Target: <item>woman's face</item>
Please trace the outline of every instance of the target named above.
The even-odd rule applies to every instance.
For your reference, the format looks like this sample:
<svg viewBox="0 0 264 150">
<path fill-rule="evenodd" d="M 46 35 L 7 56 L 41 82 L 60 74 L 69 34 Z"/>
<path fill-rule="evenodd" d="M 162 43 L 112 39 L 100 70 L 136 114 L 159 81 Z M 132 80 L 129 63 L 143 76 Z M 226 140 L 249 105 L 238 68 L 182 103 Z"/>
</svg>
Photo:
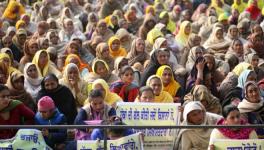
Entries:
<svg viewBox="0 0 264 150">
<path fill-rule="evenodd" d="M 252 58 L 251 65 L 254 67 L 252 68 L 257 68 L 259 63 L 259 59 L 258 55 L 254 55 Z"/>
<path fill-rule="evenodd" d="M 68 72 L 68 80 L 70 84 L 75 85 L 79 79 L 79 72 L 77 68 L 73 67 L 69 69 Z"/>
<path fill-rule="evenodd" d="M 104 108 L 104 99 L 101 97 L 95 97 L 97 98 L 93 98 L 90 102 L 91 106 L 94 111 L 99 112 L 103 110 Z"/>
<path fill-rule="evenodd" d="M 45 34 L 47 29 L 48 28 L 43 25 L 40 25 L 37 30 L 39 31 L 37 32 L 41 35 Z"/>
<path fill-rule="evenodd" d="M 240 56 L 243 56 L 244 52 L 243 47 L 243 45 L 241 41 L 236 40 L 236 42 L 234 42 L 233 49 L 236 53 L 237 54 Z"/>
<path fill-rule="evenodd" d="M 50 91 L 55 90 L 58 86 L 58 82 L 55 80 L 51 78 L 50 79 L 46 79 L 44 82 L 44 86 L 46 90 Z"/>
<path fill-rule="evenodd" d="M 28 67 L 27 71 L 27 75 L 31 78 L 35 79 L 38 78 L 38 73 L 37 69 L 35 65 L 32 65 Z"/>
<path fill-rule="evenodd" d="M 95 71 L 99 76 L 104 77 L 108 75 L 108 71 L 106 67 L 102 62 L 98 62 L 96 65 L 96 71 Z"/>
<path fill-rule="evenodd" d="M 104 47 L 102 51 L 102 54 L 101 54 L 103 58 L 108 58 L 110 56 L 109 47 L 107 46 L 108 47 Z"/>
<path fill-rule="evenodd" d="M 184 32 L 187 36 L 188 35 L 191 33 L 191 25 L 189 23 L 185 28 Z"/>
<path fill-rule="evenodd" d="M 38 45 L 39 44 L 35 43 L 30 45 L 29 46 L 29 54 L 32 56 L 34 56 L 37 51 L 39 50 Z"/>
<path fill-rule="evenodd" d="M 111 18 L 111 23 L 114 25 L 118 25 L 118 21 L 117 17 L 113 16 Z"/>
<path fill-rule="evenodd" d="M 139 40 L 137 40 L 136 43 L 136 51 L 140 53 L 140 52 L 144 52 L 145 48 L 145 42 L 141 39 Z"/>
<path fill-rule="evenodd" d="M 152 91 L 144 91 L 139 98 L 140 100 L 140 102 L 154 102 L 154 99 L 155 97 Z"/>
<path fill-rule="evenodd" d="M 120 41 L 118 40 L 114 40 L 112 43 L 111 48 L 114 52 L 115 51 L 119 50 L 120 46 Z"/>
<path fill-rule="evenodd" d="M 169 52 L 165 51 L 159 51 L 157 54 L 157 59 L 159 64 L 161 65 L 165 65 L 169 63 L 169 60 L 170 56 Z"/>
<path fill-rule="evenodd" d="M 247 91 L 246 95 L 247 93 L 246 97 L 247 95 L 247 100 L 252 103 L 259 103 L 261 99 L 260 97 L 260 93 L 258 87 L 254 86 L 256 85 L 250 84 L 252 85 L 247 86 Z"/>
<path fill-rule="evenodd" d="M 123 36 L 121 39 L 120 37 L 120 42 L 123 43 L 127 42 L 127 40 L 128 42 L 130 38 L 129 35 L 127 35 Z"/>
<path fill-rule="evenodd" d="M 155 21 L 153 20 L 149 20 L 146 24 L 146 25 L 148 29 L 152 29 L 155 25 Z"/>
<path fill-rule="evenodd" d="M 12 44 L 12 38 L 9 36 L 7 37 L 3 40 L 3 43 L 4 47 L 8 47 L 7 48 L 11 46 Z"/>
<path fill-rule="evenodd" d="M 162 84 L 160 80 L 156 78 L 155 78 L 150 81 L 150 86 L 153 90 L 153 91 L 156 96 L 160 95 L 162 88 Z"/>
<path fill-rule="evenodd" d="M 259 26 L 255 26 L 253 30 L 253 33 L 256 33 L 260 35 L 263 34 L 262 28 Z"/>
<path fill-rule="evenodd" d="M 26 40 L 27 36 L 23 34 L 19 35 L 18 36 L 18 40 L 19 44 L 24 45 L 24 44 Z"/>
<path fill-rule="evenodd" d="M 196 58 L 204 56 L 203 55 L 203 51 L 200 49 L 199 49 L 195 51 L 195 54 Z"/>
<path fill-rule="evenodd" d="M 161 77 L 162 81 L 164 85 L 167 85 L 171 82 L 173 74 L 172 74 L 171 70 L 167 68 L 168 69 L 164 69 L 164 70 Z"/>
<path fill-rule="evenodd" d="M 196 36 L 193 41 L 193 45 L 195 46 L 199 46 L 201 42 L 201 38 L 198 36 Z"/>
<path fill-rule="evenodd" d="M 124 82 L 129 84 L 133 82 L 134 78 L 134 74 L 133 70 L 128 70 L 126 71 L 125 72 L 125 73 L 121 75 L 121 80 Z"/>
<path fill-rule="evenodd" d="M 49 47 L 49 43 L 48 39 L 45 39 L 42 44 L 41 47 L 43 49 L 47 49 Z"/>
<path fill-rule="evenodd" d="M 246 82 L 251 81 L 252 81 L 256 82 L 257 76 L 255 72 L 251 72 L 248 76 Z"/>
<path fill-rule="evenodd" d="M 22 77 L 14 81 L 13 82 L 13 87 L 18 90 L 23 90 L 24 88 L 24 78 Z"/>
<path fill-rule="evenodd" d="M 107 24 L 104 22 L 103 22 L 99 24 L 97 28 L 97 32 L 100 32 L 98 33 L 104 35 L 107 29 Z"/>
<path fill-rule="evenodd" d="M 102 85 L 100 84 L 96 84 L 94 87 L 95 90 L 100 90 L 102 92 L 103 96 L 104 98 L 106 94 L 106 92 Z"/>
<path fill-rule="evenodd" d="M 0 93 L 0 110 L 2 110 L 8 106 L 10 101 L 9 97 L 10 95 L 10 93 L 8 89 L 4 89 L 6 90 L 2 90 Z"/>
<path fill-rule="evenodd" d="M 45 69 L 44 68 L 48 62 L 48 57 L 47 53 L 43 52 L 42 52 L 39 57 L 38 65 L 41 69 Z"/>
<path fill-rule="evenodd" d="M 205 58 L 206 64 L 209 70 L 212 71 L 214 68 L 214 63 L 215 63 L 213 59 L 206 57 Z"/>
<path fill-rule="evenodd" d="M 228 115 L 225 120 L 225 124 L 228 125 L 240 125 L 241 117 L 240 116 L 240 112 L 238 110 L 234 110 L 232 111 L 228 114 Z"/>
<path fill-rule="evenodd" d="M 50 38 L 50 42 L 55 45 L 59 43 L 58 42 L 59 38 L 55 32 L 53 32 L 52 34 L 51 32 Z"/>
<path fill-rule="evenodd" d="M 128 60 L 126 59 L 124 59 L 119 63 L 118 68 L 119 69 L 120 69 L 125 66 L 128 65 Z"/>
<path fill-rule="evenodd" d="M 74 30 L 74 26 L 72 21 L 69 21 L 65 23 L 65 27 L 66 31 L 71 32 Z"/>
<path fill-rule="evenodd" d="M 78 45 L 76 44 L 70 44 L 70 45 L 67 51 L 69 54 L 74 54 L 78 55 Z"/>
<path fill-rule="evenodd" d="M 188 122 L 194 125 L 199 125 L 203 123 L 204 121 L 204 115 L 205 115 L 203 111 L 201 110 L 194 110 L 190 112 L 187 116 L 187 118 Z"/>
<path fill-rule="evenodd" d="M 217 30 L 216 35 L 217 39 L 223 39 L 223 33 L 222 29 L 218 29 L 220 30 Z"/>
<path fill-rule="evenodd" d="M 168 47 L 168 43 L 166 39 L 160 46 L 160 48 L 167 48 Z"/>
<path fill-rule="evenodd" d="M 57 29 L 57 25 L 56 22 L 52 21 L 51 23 L 50 21 L 49 28 L 52 29 Z"/>
<path fill-rule="evenodd" d="M 236 28 L 234 28 L 230 30 L 230 34 L 234 37 L 238 37 L 238 29 Z"/>
</svg>

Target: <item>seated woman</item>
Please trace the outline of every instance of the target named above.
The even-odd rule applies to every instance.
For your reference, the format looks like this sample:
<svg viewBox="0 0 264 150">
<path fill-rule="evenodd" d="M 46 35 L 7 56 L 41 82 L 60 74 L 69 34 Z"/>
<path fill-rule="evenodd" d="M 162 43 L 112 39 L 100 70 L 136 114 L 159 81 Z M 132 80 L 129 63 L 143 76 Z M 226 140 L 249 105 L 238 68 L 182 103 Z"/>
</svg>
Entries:
<svg viewBox="0 0 264 150">
<path fill-rule="evenodd" d="M 149 64 L 145 69 L 142 75 L 140 86 L 142 86 L 146 85 L 146 82 L 148 78 L 152 75 L 156 74 L 158 68 L 163 65 L 168 65 L 169 63 L 170 53 L 168 49 L 157 49 L 159 50 L 154 50 L 152 55 L 151 56 Z"/>
<path fill-rule="evenodd" d="M 51 97 L 54 101 L 55 105 L 58 109 L 59 111 L 65 115 L 67 122 L 67 124 L 73 124 L 75 118 L 77 114 L 77 111 L 74 96 L 73 97 L 71 90 L 66 87 L 62 85 L 60 85 L 57 77 L 53 74 L 48 74 L 50 75 L 45 76 L 42 81 L 41 84 L 41 89 L 38 94 L 37 99 L 38 100 L 42 98 L 43 96 L 47 96 Z"/>
<path fill-rule="evenodd" d="M 6 64 L 5 65 L 8 69 L 8 76 L 11 72 L 16 71 L 18 70 L 12 66 L 12 63 L 9 55 L 5 53 L 0 53 L 0 63 Z"/>
<path fill-rule="evenodd" d="M 131 49 L 127 56 L 129 64 L 129 65 L 133 66 L 134 64 L 138 62 L 143 66 L 146 60 L 149 60 L 149 55 L 146 51 L 145 45 L 145 41 L 144 40 L 140 38 L 135 38 L 137 39 L 134 39 L 131 45 Z"/>
<path fill-rule="evenodd" d="M 33 39 L 30 39 L 28 40 L 25 42 L 23 52 L 24 50 L 24 56 L 21 58 L 20 63 L 21 67 L 20 67 L 22 71 L 25 64 L 31 62 L 36 52 L 40 49 L 37 40 Z"/>
<path fill-rule="evenodd" d="M 108 42 L 109 49 L 110 51 L 110 55 L 114 58 L 121 56 L 127 57 L 125 56 L 127 56 L 127 52 L 126 49 L 122 48 L 121 45 L 119 38 L 118 38 L 114 36 L 110 38 Z"/>
<path fill-rule="evenodd" d="M 39 52 L 38 50 L 33 58 L 32 63 L 36 65 L 38 71 L 38 75 L 39 73 L 40 77 L 44 77 L 48 74 L 52 73 L 56 75 L 57 77 L 61 77 L 61 72 L 56 68 L 50 64 L 50 60 L 49 55 L 46 50 L 40 50 Z"/>
<path fill-rule="evenodd" d="M 144 86 L 140 88 L 139 91 L 137 99 L 136 98 L 135 102 L 145 102 L 149 103 L 149 102 L 151 103 L 155 101 L 155 97 L 154 92 L 152 88 L 148 86 Z"/>
<path fill-rule="evenodd" d="M 163 87 L 164 87 L 163 90 L 167 92 L 173 97 L 175 103 L 176 102 L 181 102 L 182 95 L 184 95 L 184 93 L 183 89 L 182 89 L 180 84 L 174 79 L 174 75 L 172 70 L 170 66 L 164 65 L 158 68 L 156 75 L 160 77 L 162 81 Z"/>
<path fill-rule="evenodd" d="M 230 44 L 230 42 L 225 39 L 224 38 L 224 33 L 223 29 L 219 27 L 215 27 L 212 32 L 210 36 L 206 42 L 203 45 L 205 49 L 208 49 L 209 53 L 211 53 L 218 57 L 219 58 L 224 59 L 224 55 L 227 51 Z"/>
<path fill-rule="evenodd" d="M 80 72 L 81 78 L 85 79 L 88 75 L 91 70 L 91 66 L 90 68 L 89 64 L 87 64 L 83 63 L 78 55 L 74 54 L 70 54 L 66 57 L 65 61 L 64 66 L 67 66 L 69 63 L 73 63 L 77 65 L 78 67 Z"/>
<path fill-rule="evenodd" d="M 205 52 L 205 49 L 201 46 L 196 46 L 190 49 L 190 50 L 186 64 L 186 66 L 185 64 L 187 70 L 190 71 L 195 63 L 195 62 L 198 57 L 202 57 Z"/>
<path fill-rule="evenodd" d="M 209 129 L 182 129 L 180 130 L 175 142 L 174 143 L 174 149 L 187 150 L 195 149 L 206 150 L 208 146 L 210 137 L 212 130 L 212 129 L 207 128 Z M 217 121 L 221 119 L 221 116 L 214 114 L 206 112 L 205 108 L 204 107 L 200 102 L 194 101 L 189 103 L 184 107 L 183 116 L 184 122 L 183 120 L 182 125 L 214 125 L 218 122 Z"/>
<path fill-rule="evenodd" d="M 155 95 L 155 99 L 154 102 L 157 103 L 173 103 L 173 99 L 171 95 L 167 92 L 163 90 L 163 87 L 161 78 L 155 75 L 153 75 L 149 77 L 147 81 L 146 85 L 152 88 Z"/>
<path fill-rule="evenodd" d="M 206 109 L 207 112 L 215 113 L 217 114 L 221 114 L 222 112 L 222 108 L 220 102 L 220 100 L 216 97 L 212 95 L 206 86 L 202 85 L 196 85 L 191 91 L 191 92 L 184 96 L 184 104 L 182 105 L 185 105 L 192 101 L 200 101 Z"/>
<path fill-rule="evenodd" d="M 205 60 L 203 57 L 198 57 L 194 65 L 188 78 L 187 77 L 186 91 L 184 92 L 188 93 L 190 92 L 192 88 L 196 85 L 205 85 L 211 92 L 214 96 L 216 96 L 218 95 L 217 91 L 216 86 L 212 77 L 212 73 L 210 72 Z"/>
<path fill-rule="evenodd" d="M 104 103 L 104 96 L 102 92 L 100 90 L 96 89 L 97 90 L 93 90 L 90 92 L 88 97 L 89 103 L 85 105 L 80 110 L 77 115 L 75 119 L 74 124 L 79 125 L 84 125 L 86 124 L 85 121 L 100 120 L 106 120 L 110 118 L 112 116 L 116 115 L 116 113 L 115 109 L 108 105 Z M 79 130 L 77 132 L 78 139 L 90 139 L 90 135 L 89 130 L 85 131 Z"/>
<path fill-rule="evenodd" d="M 246 82 L 251 81 L 257 82 L 256 81 L 256 73 L 254 71 L 250 70 L 246 69 L 248 70 L 243 71 L 238 78 L 238 84 L 236 88 L 237 88 L 239 89 L 243 99 L 244 97 L 245 96 L 243 92 L 245 89 L 244 89 Z"/>
<path fill-rule="evenodd" d="M 104 95 L 104 102 L 108 105 L 114 107 L 112 108 L 116 108 L 116 104 L 117 102 L 121 102 L 123 101 L 121 97 L 115 93 L 110 91 L 109 87 L 105 80 L 101 79 L 98 79 L 94 81 L 92 85 L 92 89 L 97 89 L 102 91 Z M 86 101 L 85 104 L 87 103 Z"/>
<path fill-rule="evenodd" d="M 228 62 L 227 56 L 231 54 L 235 55 L 238 59 L 240 61 L 238 62 L 243 62 L 244 60 L 244 50 L 242 41 L 239 39 L 234 39 L 231 43 L 229 48 L 226 54 L 225 55 L 225 60 Z"/>
<path fill-rule="evenodd" d="M 113 58 L 110 54 L 110 52 L 109 47 L 107 43 L 101 43 L 97 45 L 96 50 L 96 59 L 100 59 L 105 61 L 108 65 L 111 72 L 112 71 L 114 70 L 114 65 L 115 59 L 113 59 Z"/>
<path fill-rule="evenodd" d="M 116 93 L 122 98 L 124 102 L 133 102 L 136 98 L 138 94 L 138 91 L 139 87 L 133 83 L 134 77 L 134 71 L 131 66 L 126 65 L 120 69 L 119 74 L 120 80 L 117 81 L 111 84 L 110 89 L 110 91 Z"/>
<path fill-rule="evenodd" d="M 245 62 L 246 62 L 252 65 L 253 69 L 257 76 L 257 81 L 259 81 L 264 78 L 264 71 L 258 66 L 259 62 L 259 56 L 255 53 L 251 53 L 245 56 Z"/>
<path fill-rule="evenodd" d="M 92 71 L 88 76 L 87 79 L 86 79 L 89 84 L 93 82 L 95 80 L 99 78 L 102 78 L 103 79 L 110 85 L 114 82 L 119 79 L 117 76 L 117 75 L 111 73 L 107 64 L 105 61 L 98 59 L 97 59 L 93 62 Z"/>
<path fill-rule="evenodd" d="M 250 82 L 246 82 L 244 89 L 245 93 L 244 92 L 245 97 L 238 105 L 239 112 L 241 113 L 241 118 L 251 124 L 262 124 L 264 123 L 264 119 L 263 115 L 264 111 L 264 105 L 263 100 L 260 94 L 260 90 L 258 86 L 255 82 L 249 81 Z M 264 137 L 264 129 L 260 128 L 258 129 L 256 129 L 257 134 L 259 138 L 263 139 Z"/>
<path fill-rule="evenodd" d="M 35 123 L 38 125 L 65 125 L 66 123 L 66 119 L 64 115 L 56 108 L 54 102 L 50 97 L 46 96 L 43 96 L 38 102 L 38 111 L 35 116 Z M 46 128 L 42 129 L 42 134 L 44 138 L 46 143 L 51 147 L 53 148 L 58 147 L 63 144 L 67 137 L 67 129 L 44 129 Z"/>
<path fill-rule="evenodd" d="M 79 71 L 78 66 L 73 63 L 69 63 L 64 69 L 63 77 L 59 81 L 60 84 L 65 86 L 69 88 L 71 91 L 75 99 L 75 102 L 78 109 L 84 105 L 84 101 L 87 99 L 88 95 L 88 83 L 83 80 L 80 76 L 80 72 Z"/>
<path fill-rule="evenodd" d="M 15 100 L 9 99 L 10 92 L 7 86 L 0 84 L 0 125 L 5 125 L 7 126 L 12 124 L 13 125 L 32 124 L 34 123 L 34 113 L 31 109 L 27 107 L 21 102 L 17 100 Z M 4 130 L 0 130 L 0 139 L 9 139 L 14 137 L 17 131 L 18 130 L 10 129 L 6 129 Z M 24 120 L 22 123 L 21 120 L 24 119 Z"/>
<path fill-rule="evenodd" d="M 216 128 L 218 129 L 213 129 L 213 130 L 210 136 L 209 148 L 207 149 L 211 150 L 214 150 L 213 141 L 219 139 L 258 139 L 257 135 L 254 129 L 248 128 Z M 223 118 L 217 122 L 217 125 L 244 125 L 247 123 L 243 120 L 242 119 L 239 110 L 236 106 L 230 105 L 228 105 L 224 107 L 223 112 Z"/>
<path fill-rule="evenodd" d="M 35 64 L 31 63 L 27 63 L 24 68 L 24 75 L 25 79 L 24 83 L 24 87 L 27 92 L 31 94 L 31 95 L 35 102 L 36 100 L 37 95 L 41 88 L 41 83 L 42 79 L 39 75 Z"/>
<path fill-rule="evenodd" d="M 36 109 L 36 104 L 31 95 L 25 90 L 24 85 L 24 81 L 25 79 L 23 74 L 18 71 L 15 71 L 11 73 L 8 79 L 7 84 L 6 84 L 9 89 L 10 94 L 10 98 L 13 99 L 18 100 L 22 102 L 33 111 L 37 110 Z"/>
</svg>

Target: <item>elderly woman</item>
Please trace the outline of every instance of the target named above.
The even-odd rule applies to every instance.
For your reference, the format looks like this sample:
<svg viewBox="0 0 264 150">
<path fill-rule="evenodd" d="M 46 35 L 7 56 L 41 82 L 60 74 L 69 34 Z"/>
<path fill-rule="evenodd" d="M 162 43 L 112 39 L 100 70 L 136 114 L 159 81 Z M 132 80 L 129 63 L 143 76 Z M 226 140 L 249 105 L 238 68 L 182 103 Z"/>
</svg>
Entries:
<svg viewBox="0 0 264 150">
<path fill-rule="evenodd" d="M 245 98 L 239 103 L 238 108 L 242 116 L 241 117 L 251 124 L 262 124 L 264 123 L 264 119 L 263 115 L 264 111 L 264 106 L 263 99 L 260 94 L 260 90 L 258 86 L 255 82 L 249 81 L 248 83 L 247 81 L 244 87 L 244 92 Z M 264 129 L 259 128 L 261 129 L 256 129 L 256 131 L 258 135 L 258 137 L 263 139 L 264 137 Z"/>
<path fill-rule="evenodd" d="M 115 60 L 113 58 L 110 54 L 110 52 L 109 47 L 107 43 L 101 43 L 97 45 L 96 50 L 96 59 L 100 59 L 105 61 L 108 64 L 110 71 L 114 70 L 114 64 Z"/>
<path fill-rule="evenodd" d="M 264 77 L 264 72 L 261 68 L 260 69 L 258 65 L 259 63 L 259 56 L 255 53 L 251 53 L 245 56 L 245 62 L 246 62 L 252 65 L 253 69 L 255 72 L 257 76 L 257 81 L 259 81 L 263 79 Z"/>
<path fill-rule="evenodd" d="M 197 149 L 206 150 L 209 144 L 210 135 L 212 131 L 212 129 L 181 129 L 174 143 L 174 149 L 183 150 Z M 183 120 L 182 125 L 214 125 L 218 122 L 217 121 L 221 119 L 221 116 L 214 114 L 206 112 L 205 108 L 204 107 L 200 102 L 194 101 L 193 102 L 189 102 L 184 108 L 183 115 L 184 122 Z"/>
<path fill-rule="evenodd" d="M 131 49 L 127 56 L 129 63 L 129 65 L 133 66 L 135 63 L 139 63 L 143 66 L 147 59 L 148 61 L 149 57 L 149 54 L 146 52 L 145 47 L 145 42 L 144 40 L 140 38 L 135 38 L 137 39 L 134 39 L 131 45 Z"/>
<path fill-rule="evenodd" d="M 104 42 L 107 42 L 108 41 L 110 37 L 114 36 L 114 34 L 111 30 L 107 28 L 107 22 L 106 24 L 105 20 L 99 20 L 96 26 L 95 30 L 92 35 L 91 39 L 92 39 L 96 36 L 100 36 L 102 37 Z"/>
<path fill-rule="evenodd" d="M 217 114 L 221 114 L 222 112 L 222 108 L 220 104 L 220 100 L 216 97 L 212 95 L 206 86 L 202 85 L 196 85 L 192 90 L 191 92 L 184 96 L 184 104 L 182 105 L 185 105 L 192 101 L 200 101 L 206 109 L 207 112 L 209 112 Z"/>
<path fill-rule="evenodd" d="M 83 80 L 80 75 L 79 69 L 77 65 L 73 63 L 69 63 L 64 69 L 63 75 L 62 79 L 59 80 L 60 84 L 61 84 L 69 88 L 71 91 L 75 99 L 76 105 L 79 108 L 83 106 L 84 105 L 84 101 L 87 99 L 88 95 L 88 83 Z"/>
</svg>

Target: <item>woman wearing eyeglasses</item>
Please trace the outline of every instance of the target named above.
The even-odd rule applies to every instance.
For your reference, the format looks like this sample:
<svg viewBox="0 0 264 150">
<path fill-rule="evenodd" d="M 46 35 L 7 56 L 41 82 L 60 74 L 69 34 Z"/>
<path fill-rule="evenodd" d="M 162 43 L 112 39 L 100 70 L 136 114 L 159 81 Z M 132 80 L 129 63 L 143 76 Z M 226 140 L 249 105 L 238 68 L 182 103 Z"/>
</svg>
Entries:
<svg viewBox="0 0 264 150">
<path fill-rule="evenodd" d="M 217 129 L 213 129 L 212 134 L 211 132 L 210 138 L 208 150 L 214 150 L 214 148 L 213 141 L 217 139 L 258 139 L 257 133 L 256 133 L 254 129 L 248 128 L 215 128 Z M 227 105 L 223 110 L 223 116 L 224 118 L 218 121 L 217 125 L 227 125 L 225 126 L 234 125 L 245 125 L 246 123 L 245 121 L 241 119 L 241 116 L 239 110 L 236 106 L 232 105 Z"/>
</svg>

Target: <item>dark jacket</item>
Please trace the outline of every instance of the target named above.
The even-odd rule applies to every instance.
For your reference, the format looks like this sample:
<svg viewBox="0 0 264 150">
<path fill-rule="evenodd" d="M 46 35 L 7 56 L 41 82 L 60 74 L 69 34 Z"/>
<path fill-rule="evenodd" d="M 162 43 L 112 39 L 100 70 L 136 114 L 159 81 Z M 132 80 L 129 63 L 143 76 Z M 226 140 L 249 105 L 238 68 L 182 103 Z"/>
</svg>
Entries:
<svg viewBox="0 0 264 150">
<path fill-rule="evenodd" d="M 55 111 L 52 117 L 48 119 L 46 119 L 42 118 L 40 113 L 38 112 L 35 116 L 35 123 L 38 125 L 63 125 L 67 124 L 65 116 L 61 113 L 60 113 L 58 109 L 55 109 Z M 61 143 L 65 141 L 67 137 L 67 129 L 49 129 L 49 135 L 47 138 L 46 136 L 44 137 L 45 141 L 50 147 L 54 147 L 55 145 L 56 144 Z"/>
</svg>

